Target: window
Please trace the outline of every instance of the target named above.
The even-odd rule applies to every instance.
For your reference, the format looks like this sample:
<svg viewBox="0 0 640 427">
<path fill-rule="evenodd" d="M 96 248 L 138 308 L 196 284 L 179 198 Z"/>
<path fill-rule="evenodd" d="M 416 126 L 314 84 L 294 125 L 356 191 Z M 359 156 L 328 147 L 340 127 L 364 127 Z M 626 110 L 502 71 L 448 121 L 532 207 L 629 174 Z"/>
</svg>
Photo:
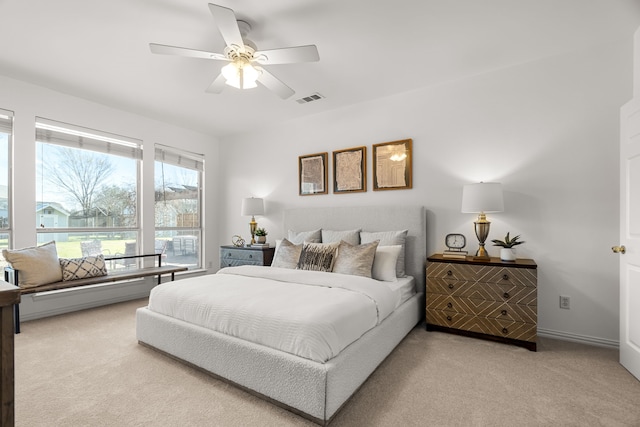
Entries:
<svg viewBox="0 0 640 427">
<path fill-rule="evenodd" d="M 10 221 L 9 182 L 10 177 L 9 168 L 10 149 L 12 140 L 13 126 L 13 112 L 4 110 L 0 110 L 0 250 L 5 249 L 9 247 L 10 235 L 11 231 L 10 227 L 11 221 Z M 4 267 L 7 263 L 2 259 L 0 266 Z"/>
<path fill-rule="evenodd" d="M 105 255 L 128 255 L 137 253 L 140 233 L 138 208 L 139 204 L 139 172 L 142 155 L 141 141 L 133 139 L 41 118 L 36 118 L 36 225 L 38 245 L 55 239 L 59 257 L 67 258 L 94 255 L 99 252 Z"/>
<path fill-rule="evenodd" d="M 163 263 L 186 266 L 191 269 L 201 267 L 202 226 L 200 218 L 202 217 L 202 175 L 204 168 L 204 159 L 202 155 L 180 151 L 174 148 L 156 145 L 155 154 L 155 201 L 156 253 L 163 253 L 165 258 Z"/>
</svg>

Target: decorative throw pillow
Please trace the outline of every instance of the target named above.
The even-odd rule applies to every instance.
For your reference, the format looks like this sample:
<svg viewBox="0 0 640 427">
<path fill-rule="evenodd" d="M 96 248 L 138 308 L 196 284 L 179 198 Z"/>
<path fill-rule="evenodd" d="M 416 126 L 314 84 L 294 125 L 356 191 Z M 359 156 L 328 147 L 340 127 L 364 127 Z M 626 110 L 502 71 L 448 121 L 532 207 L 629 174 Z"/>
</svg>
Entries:
<svg viewBox="0 0 640 427">
<path fill-rule="evenodd" d="M 288 230 L 288 240 L 292 243 L 297 244 L 301 244 L 306 242 L 315 243 L 321 243 L 321 229 L 317 229 L 317 230 L 298 232 L 292 230 Z"/>
<path fill-rule="evenodd" d="M 378 241 L 362 245 L 355 245 L 342 241 L 339 245 L 336 259 L 333 268 L 333 272 L 336 273 L 368 277 L 372 277 L 372 267 L 376 253 L 376 249 L 378 245 Z"/>
<path fill-rule="evenodd" d="M 302 244 L 297 245 L 292 243 L 288 239 L 283 239 L 278 246 L 271 266 L 274 267 L 296 269 L 302 250 Z"/>
<path fill-rule="evenodd" d="M 360 245 L 360 229 L 339 231 L 322 229 L 321 232 L 322 239 L 322 243 L 328 243 L 339 242 L 344 241 L 352 245 Z"/>
<path fill-rule="evenodd" d="M 402 230 L 400 231 L 368 232 L 361 232 L 360 234 L 361 244 L 369 243 L 375 240 L 380 240 L 379 246 L 401 245 L 401 249 L 396 264 L 396 273 L 397 277 L 406 277 L 405 268 L 405 244 L 408 230 Z"/>
<path fill-rule="evenodd" d="M 55 240 L 39 246 L 13 250 L 3 249 L 2 253 L 6 261 L 10 263 L 11 267 L 19 271 L 19 286 L 23 288 L 29 288 L 62 280 L 62 275 L 56 249 Z"/>
<path fill-rule="evenodd" d="M 372 269 L 372 277 L 377 280 L 384 281 L 397 281 L 396 272 L 396 265 L 399 254 L 402 247 L 399 245 L 393 245 L 391 246 L 378 246 L 376 251 Z"/>
<path fill-rule="evenodd" d="M 326 244 L 318 243 L 305 243 L 302 250 L 296 269 L 331 272 L 336 255 L 337 249 L 340 243 L 337 242 Z"/>
<path fill-rule="evenodd" d="M 69 259 L 61 258 L 59 261 L 62 272 L 63 280 L 66 281 L 92 277 L 103 276 L 107 274 L 106 264 L 103 255 L 98 255 L 96 256 L 89 256 L 81 258 L 75 258 Z"/>
</svg>

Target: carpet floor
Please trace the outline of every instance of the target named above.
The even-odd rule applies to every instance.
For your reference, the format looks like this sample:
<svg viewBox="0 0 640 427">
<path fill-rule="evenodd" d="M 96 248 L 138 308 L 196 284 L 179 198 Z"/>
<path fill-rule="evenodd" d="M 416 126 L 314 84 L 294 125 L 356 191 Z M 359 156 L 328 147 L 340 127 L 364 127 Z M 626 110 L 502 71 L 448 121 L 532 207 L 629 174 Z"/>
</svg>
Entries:
<svg viewBox="0 0 640 427">
<path fill-rule="evenodd" d="M 640 426 L 640 383 L 619 364 L 617 350 L 543 338 L 538 341 L 538 353 L 508 345 L 424 330 L 418 325 L 398 346 L 335 417 L 332 426 Z M 22 333 L 16 336 L 16 426 L 314 426 L 311 422 L 235 387 L 138 344 L 135 337 L 135 309 L 147 304 L 143 299 L 22 323 Z"/>
</svg>

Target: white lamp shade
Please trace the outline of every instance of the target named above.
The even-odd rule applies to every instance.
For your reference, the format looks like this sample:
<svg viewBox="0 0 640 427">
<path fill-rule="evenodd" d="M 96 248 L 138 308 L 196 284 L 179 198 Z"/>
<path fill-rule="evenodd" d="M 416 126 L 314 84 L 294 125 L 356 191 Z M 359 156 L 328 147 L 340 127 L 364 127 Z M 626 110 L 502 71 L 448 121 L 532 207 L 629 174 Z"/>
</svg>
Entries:
<svg viewBox="0 0 640 427">
<path fill-rule="evenodd" d="M 246 216 L 263 215 L 264 213 L 264 204 L 262 198 L 245 198 L 242 200 L 241 213 L 242 216 Z"/>
<path fill-rule="evenodd" d="M 503 191 L 501 183 L 480 183 L 464 185 L 463 190 L 461 213 L 481 213 L 500 212 L 504 211 Z"/>
</svg>

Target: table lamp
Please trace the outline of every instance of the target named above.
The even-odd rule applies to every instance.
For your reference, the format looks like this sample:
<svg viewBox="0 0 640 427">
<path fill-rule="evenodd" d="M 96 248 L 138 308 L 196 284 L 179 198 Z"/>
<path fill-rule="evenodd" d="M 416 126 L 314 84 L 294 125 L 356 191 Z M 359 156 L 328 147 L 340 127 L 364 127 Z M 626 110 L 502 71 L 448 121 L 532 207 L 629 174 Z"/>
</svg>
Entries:
<svg viewBox="0 0 640 427">
<path fill-rule="evenodd" d="M 478 213 L 478 219 L 474 222 L 475 233 L 479 242 L 479 247 L 474 258 L 482 260 L 490 258 L 485 248 L 485 242 L 488 236 L 490 228 L 490 223 L 486 218 L 486 213 L 500 212 L 504 211 L 504 206 L 502 186 L 500 183 L 484 183 L 482 182 L 474 184 L 467 184 L 463 188 L 461 213 Z"/>
<path fill-rule="evenodd" d="M 255 244 L 255 234 L 257 227 L 257 223 L 255 220 L 255 215 L 264 215 L 264 204 L 262 198 L 252 198 L 245 198 L 242 200 L 241 213 L 242 216 L 251 216 L 252 218 L 250 224 L 251 240 L 251 244 Z"/>
</svg>

